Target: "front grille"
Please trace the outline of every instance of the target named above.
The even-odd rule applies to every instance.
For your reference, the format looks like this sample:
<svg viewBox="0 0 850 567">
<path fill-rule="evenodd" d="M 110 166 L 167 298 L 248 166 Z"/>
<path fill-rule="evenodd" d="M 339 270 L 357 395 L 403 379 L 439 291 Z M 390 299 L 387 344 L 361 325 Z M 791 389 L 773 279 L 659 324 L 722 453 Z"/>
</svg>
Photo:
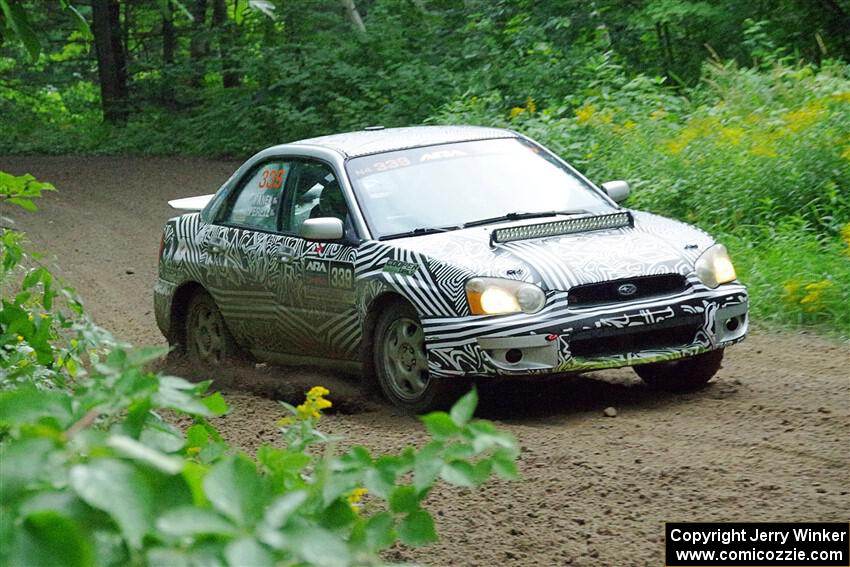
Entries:
<svg viewBox="0 0 850 567">
<path fill-rule="evenodd" d="M 660 275 L 644 276 L 576 286 L 568 291 L 568 302 L 571 307 L 584 307 L 621 301 L 628 301 L 679 292 L 686 288 L 686 278 L 679 274 L 662 274 Z M 634 286 L 634 292 L 630 294 L 622 293 L 623 286 Z"/>
<path fill-rule="evenodd" d="M 573 356 L 586 358 L 637 352 L 662 348 L 674 348 L 686 346 L 693 343 L 702 324 L 702 318 L 697 316 L 676 318 L 657 325 L 616 328 L 607 327 L 576 332 L 569 341 L 570 351 Z"/>
</svg>

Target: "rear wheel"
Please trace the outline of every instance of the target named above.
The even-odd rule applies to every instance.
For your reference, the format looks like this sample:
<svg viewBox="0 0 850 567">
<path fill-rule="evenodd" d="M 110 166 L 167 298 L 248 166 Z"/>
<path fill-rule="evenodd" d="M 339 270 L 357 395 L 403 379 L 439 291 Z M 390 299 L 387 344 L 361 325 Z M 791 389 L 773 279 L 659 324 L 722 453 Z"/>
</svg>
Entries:
<svg viewBox="0 0 850 567">
<path fill-rule="evenodd" d="M 652 363 L 633 367 L 638 376 L 649 386 L 657 389 L 671 391 L 692 391 L 702 388 L 720 370 L 724 352 L 723 348 L 692 357 L 668 362 Z"/>
<path fill-rule="evenodd" d="M 423 329 L 414 308 L 407 303 L 399 302 L 388 306 L 379 317 L 375 331 L 374 354 L 374 366 L 380 387 L 385 397 L 396 406 L 408 412 L 417 413 L 445 407 L 457 399 L 467 381 L 462 378 L 439 378 L 429 376 Z"/>
<path fill-rule="evenodd" d="M 199 291 L 191 299 L 186 319 L 186 348 L 190 361 L 196 365 L 203 367 L 218 367 L 235 357 L 239 352 L 238 346 L 229 331 L 219 310 L 211 296 L 207 292 Z"/>
</svg>

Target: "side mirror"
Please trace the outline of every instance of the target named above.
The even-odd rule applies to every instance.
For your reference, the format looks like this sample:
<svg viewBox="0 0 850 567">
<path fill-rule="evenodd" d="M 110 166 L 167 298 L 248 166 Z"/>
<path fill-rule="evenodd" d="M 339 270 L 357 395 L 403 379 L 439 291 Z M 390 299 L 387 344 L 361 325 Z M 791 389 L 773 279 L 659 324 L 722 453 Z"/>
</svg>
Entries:
<svg viewBox="0 0 850 567">
<path fill-rule="evenodd" d="M 601 185 L 602 188 L 613 201 L 620 203 L 628 197 L 630 193 L 630 187 L 627 181 L 618 180 L 616 181 L 612 181 L 606 182 Z"/>
<path fill-rule="evenodd" d="M 331 217 L 322 217 L 305 220 L 300 229 L 300 236 L 306 240 L 319 241 L 328 241 L 337 240 L 342 239 L 344 230 L 342 220 Z"/>
</svg>

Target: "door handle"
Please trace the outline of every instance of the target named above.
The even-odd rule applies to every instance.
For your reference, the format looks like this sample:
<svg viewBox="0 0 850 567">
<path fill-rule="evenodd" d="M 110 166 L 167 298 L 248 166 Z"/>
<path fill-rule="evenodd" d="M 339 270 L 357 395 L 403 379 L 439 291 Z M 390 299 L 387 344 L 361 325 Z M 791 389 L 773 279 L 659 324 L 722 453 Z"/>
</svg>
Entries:
<svg viewBox="0 0 850 567">
<path fill-rule="evenodd" d="M 207 241 L 211 253 L 218 254 L 224 252 L 225 248 L 225 241 L 218 237 L 210 237 Z"/>
<path fill-rule="evenodd" d="M 284 264 L 290 264 L 295 262 L 299 259 L 296 255 L 296 249 L 291 246 L 281 246 L 278 250 L 276 254 L 278 261 Z"/>
</svg>

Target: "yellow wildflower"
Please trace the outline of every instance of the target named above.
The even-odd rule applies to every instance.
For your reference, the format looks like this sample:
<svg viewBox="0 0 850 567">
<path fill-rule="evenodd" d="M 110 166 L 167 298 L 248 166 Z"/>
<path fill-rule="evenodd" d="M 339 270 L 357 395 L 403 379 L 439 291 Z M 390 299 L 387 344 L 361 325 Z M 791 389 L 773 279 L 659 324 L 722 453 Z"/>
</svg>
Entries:
<svg viewBox="0 0 850 567">
<path fill-rule="evenodd" d="M 810 125 L 815 122 L 824 108 L 819 104 L 813 104 L 794 111 L 784 114 L 782 118 L 786 121 L 790 130 L 796 132 Z"/>
<path fill-rule="evenodd" d="M 520 115 L 526 112 L 526 109 L 522 107 L 513 107 L 510 112 L 510 118 L 513 119 L 517 118 Z"/>
<path fill-rule="evenodd" d="M 596 113 L 596 109 L 593 104 L 589 104 L 575 110 L 576 119 L 579 124 L 583 124 L 589 122 Z"/>
<path fill-rule="evenodd" d="M 328 389 L 321 386 L 314 386 L 307 394 L 308 397 L 320 397 L 329 395 L 330 391 Z"/>
<path fill-rule="evenodd" d="M 778 155 L 775 149 L 765 144 L 757 144 L 750 149 L 750 153 L 755 156 L 758 156 L 774 158 L 778 156 Z"/>
<path fill-rule="evenodd" d="M 20 342 L 24 341 L 24 337 L 20 335 L 17 335 L 17 341 Z"/>
<path fill-rule="evenodd" d="M 805 286 L 806 294 L 800 301 L 800 305 L 806 305 L 805 310 L 809 312 L 815 312 L 820 310 L 821 306 L 821 296 L 824 290 L 832 286 L 832 282 L 829 280 L 822 280 L 818 282 L 808 284 Z"/>
<path fill-rule="evenodd" d="M 850 223 L 846 223 L 842 228 L 840 232 L 842 239 L 847 246 L 847 250 L 844 250 L 846 254 L 850 255 Z"/>
<path fill-rule="evenodd" d="M 627 119 L 623 124 L 623 128 L 626 130 L 631 130 L 637 127 L 637 123 L 631 119 Z"/>
<path fill-rule="evenodd" d="M 305 402 L 296 407 L 298 421 L 304 421 L 311 418 L 318 419 L 321 417 L 321 410 L 332 407 L 332 403 L 323 397 L 330 393 L 328 389 L 320 386 L 315 386 L 307 393 Z"/>
<path fill-rule="evenodd" d="M 191 457 L 197 455 L 201 451 L 200 447 L 190 447 L 186 449 L 187 456 Z"/>
<path fill-rule="evenodd" d="M 360 487 L 362 488 L 356 488 L 349 493 L 347 500 L 352 509 L 355 513 L 360 511 L 360 503 L 363 497 L 368 493 L 368 489 Z"/>
<path fill-rule="evenodd" d="M 533 114 L 537 111 L 537 107 L 536 103 L 532 97 L 528 95 L 526 102 L 526 108 L 528 112 Z"/>
<path fill-rule="evenodd" d="M 739 145 L 744 134 L 744 130 L 739 127 L 724 127 L 720 132 L 721 138 L 725 141 L 731 145 Z"/>
</svg>

